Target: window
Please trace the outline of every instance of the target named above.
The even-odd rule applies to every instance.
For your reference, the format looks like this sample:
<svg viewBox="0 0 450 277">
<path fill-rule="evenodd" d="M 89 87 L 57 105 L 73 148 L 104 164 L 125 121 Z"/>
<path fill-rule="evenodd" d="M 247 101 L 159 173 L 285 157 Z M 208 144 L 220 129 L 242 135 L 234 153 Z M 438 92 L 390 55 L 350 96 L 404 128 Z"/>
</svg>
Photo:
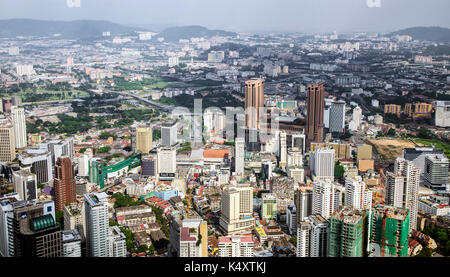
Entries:
<svg viewBox="0 0 450 277">
<path fill-rule="evenodd" d="M 52 206 L 48 206 L 47 208 L 47 212 L 52 212 Z"/>
</svg>

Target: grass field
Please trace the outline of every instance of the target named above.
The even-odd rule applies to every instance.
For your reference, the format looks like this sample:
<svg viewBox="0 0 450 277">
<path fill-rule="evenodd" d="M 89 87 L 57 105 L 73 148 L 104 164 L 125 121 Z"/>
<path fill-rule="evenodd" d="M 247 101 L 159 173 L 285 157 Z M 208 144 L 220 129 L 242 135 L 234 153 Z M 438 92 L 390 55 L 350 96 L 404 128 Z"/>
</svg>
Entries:
<svg viewBox="0 0 450 277">
<path fill-rule="evenodd" d="M 425 146 L 431 146 L 433 143 L 435 146 L 435 148 L 438 148 L 443 150 L 446 155 L 446 156 L 450 158 L 450 145 L 438 140 L 424 139 L 414 139 L 414 142 L 420 145 Z"/>
</svg>

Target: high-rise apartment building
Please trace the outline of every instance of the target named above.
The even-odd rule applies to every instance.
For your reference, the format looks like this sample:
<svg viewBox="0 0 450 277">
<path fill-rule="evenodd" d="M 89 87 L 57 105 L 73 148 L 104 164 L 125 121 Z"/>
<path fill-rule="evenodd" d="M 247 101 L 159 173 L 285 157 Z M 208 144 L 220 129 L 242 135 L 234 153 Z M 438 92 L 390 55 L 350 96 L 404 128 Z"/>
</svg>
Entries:
<svg viewBox="0 0 450 277">
<path fill-rule="evenodd" d="M 108 227 L 108 257 L 115 257 L 113 258 L 122 257 L 126 257 L 127 250 L 126 245 L 126 239 L 125 235 L 121 232 L 118 226 L 111 226 L 113 227 Z"/>
<path fill-rule="evenodd" d="M 85 202 L 84 203 L 86 237 L 87 257 L 108 257 L 110 253 L 109 243 L 108 239 L 109 233 L 108 202 L 108 196 L 104 193 L 94 193 L 90 194 L 85 194 L 84 197 Z"/>
<path fill-rule="evenodd" d="M 163 148 L 158 148 L 157 151 L 157 158 L 158 172 L 161 176 L 169 174 L 170 175 L 174 175 L 176 171 L 176 152 L 175 148 L 167 147 Z"/>
<path fill-rule="evenodd" d="M 315 181 L 313 186 L 312 207 L 312 214 L 318 214 L 322 216 L 326 219 L 328 219 L 332 213 L 338 209 L 340 205 L 340 199 L 341 195 L 339 191 L 335 187 L 333 183 L 326 181 Z"/>
<path fill-rule="evenodd" d="M 14 160 L 16 156 L 15 136 L 14 127 L 12 123 L 8 120 L 4 118 L 0 120 L 0 162 L 10 162 Z"/>
<path fill-rule="evenodd" d="M 54 183 L 55 201 L 56 211 L 63 211 L 65 203 L 72 203 L 76 202 L 76 187 L 73 172 L 72 160 L 68 157 L 59 157 L 56 163 L 55 168 L 55 178 Z"/>
<path fill-rule="evenodd" d="M 410 213 L 410 230 L 417 228 L 418 197 L 420 178 L 420 169 L 414 166 L 414 163 L 398 157 L 395 162 L 393 174 L 387 174 L 386 181 L 386 191 L 385 200 L 386 204 L 396 207 L 409 209 Z"/>
<path fill-rule="evenodd" d="M 345 207 L 345 208 L 334 213 L 331 216 L 329 220 L 329 242 L 328 257 L 364 257 L 366 252 L 365 242 L 366 240 L 364 236 L 367 234 L 366 223 L 367 225 L 367 213 L 363 211 L 357 210 L 350 207 Z"/>
<path fill-rule="evenodd" d="M 208 257 L 208 233 L 207 222 L 198 217 L 193 219 L 184 219 L 180 227 L 179 254 L 180 257 Z"/>
<path fill-rule="evenodd" d="M 322 83 L 320 84 L 311 84 L 308 86 L 307 107 L 307 120 L 306 127 L 307 141 L 308 145 L 312 142 L 323 142 L 324 117 L 324 84 Z"/>
<path fill-rule="evenodd" d="M 233 257 L 253 257 L 253 253 L 254 243 L 251 236 L 227 236 L 225 237 L 219 237 L 218 243 L 219 253 L 219 257 L 225 257 L 229 258 Z"/>
<path fill-rule="evenodd" d="M 148 127 L 139 127 L 137 128 L 136 129 L 136 150 L 141 152 L 144 154 L 148 154 L 152 149 L 152 128 Z"/>
<path fill-rule="evenodd" d="M 253 79 L 245 82 L 245 109 L 246 113 L 245 118 L 245 124 L 246 128 L 253 129 L 260 129 L 261 125 L 260 124 L 260 118 L 264 115 L 260 114 L 263 109 L 264 105 L 264 79 Z"/>
<path fill-rule="evenodd" d="M 313 207 L 312 209 L 313 199 L 313 192 L 312 188 L 311 188 L 303 186 L 296 191 L 295 192 L 295 197 L 296 213 L 297 219 L 296 217 L 296 222 L 300 222 L 303 221 L 310 216 L 313 212 L 312 213 Z"/>
<path fill-rule="evenodd" d="M 408 243 L 410 224 L 409 219 L 409 213 L 408 209 L 398 208 L 390 206 L 376 205 L 372 211 L 369 224 L 370 233 L 369 242 L 369 257 L 408 257 Z"/>
<path fill-rule="evenodd" d="M 12 122 L 14 126 L 15 138 L 15 146 L 20 149 L 22 148 L 26 148 L 27 146 L 27 139 L 26 124 L 25 117 L 24 108 L 14 106 L 11 108 L 11 112 Z"/>
<path fill-rule="evenodd" d="M 275 195 L 271 193 L 263 193 L 261 197 L 262 202 L 261 203 L 261 219 L 264 220 L 269 220 L 276 219 L 277 217 L 277 199 Z"/>
<path fill-rule="evenodd" d="M 81 257 L 82 255 L 81 244 L 82 238 L 77 229 L 72 229 L 74 230 L 66 230 L 62 231 L 63 256 L 64 257 Z"/>
<path fill-rule="evenodd" d="M 366 184 L 362 180 L 362 176 L 356 176 L 356 178 L 347 178 L 345 181 L 345 197 L 344 204 L 346 207 L 350 207 L 359 210 L 370 209 L 372 204 L 372 192 L 366 188 Z"/>
<path fill-rule="evenodd" d="M 233 234 L 243 232 L 251 232 L 255 224 L 253 216 L 253 188 L 249 186 L 229 186 L 222 192 L 221 207 L 221 215 L 219 223 L 221 228 L 228 234 Z"/>
<path fill-rule="evenodd" d="M 36 175 L 27 170 L 20 170 L 13 172 L 13 174 L 14 191 L 18 193 L 21 200 L 27 200 L 25 201 L 34 200 L 38 199 L 37 194 L 37 184 Z"/>
<path fill-rule="evenodd" d="M 297 250 L 296 257 L 327 257 L 328 253 L 328 244 L 329 226 L 329 222 L 322 216 L 317 214 L 313 214 L 298 224 L 297 235 Z"/>
</svg>

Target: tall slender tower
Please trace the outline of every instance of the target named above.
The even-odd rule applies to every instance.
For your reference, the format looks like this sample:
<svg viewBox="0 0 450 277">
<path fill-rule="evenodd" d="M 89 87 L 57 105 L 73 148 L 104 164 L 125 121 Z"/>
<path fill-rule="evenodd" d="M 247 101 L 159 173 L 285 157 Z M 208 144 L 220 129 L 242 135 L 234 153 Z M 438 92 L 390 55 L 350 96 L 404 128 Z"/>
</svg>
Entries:
<svg viewBox="0 0 450 277">
<path fill-rule="evenodd" d="M 0 162 L 10 162 L 14 160 L 16 156 L 16 154 L 14 127 L 10 120 L 6 119 L 0 119 Z"/>
<path fill-rule="evenodd" d="M 243 176 L 244 172 L 244 168 L 245 148 L 245 142 L 244 138 L 236 138 L 235 141 L 235 171 L 236 175 L 241 176 Z"/>
<path fill-rule="evenodd" d="M 14 126 L 16 148 L 26 148 L 27 146 L 27 139 L 26 126 L 24 108 L 14 106 L 11 108 L 12 122 Z"/>
<path fill-rule="evenodd" d="M 55 178 L 54 182 L 55 196 L 55 201 L 56 211 L 63 211 L 65 203 L 72 203 L 76 202 L 76 191 L 75 180 L 73 174 L 72 160 L 68 157 L 59 157 L 56 163 L 55 168 Z"/>
<path fill-rule="evenodd" d="M 264 79 L 253 79 L 245 82 L 245 107 L 246 113 L 245 124 L 246 128 L 253 129 L 260 129 L 260 108 L 264 107 Z"/>
<path fill-rule="evenodd" d="M 319 84 L 311 84 L 308 86 L 307 109 L 307 122 L 306 129 L 308 145 L 312 142 L 323 142 L 324 117 L 324 82 Z"/>
<path fill-rule="evenodd" d="M 152 149 L 152 128 L 148 127 L 138 127 L 140 128 L 136 128 L 136 149 L 141 152 L 145 154 L 148 154 Z"/>
</svg>

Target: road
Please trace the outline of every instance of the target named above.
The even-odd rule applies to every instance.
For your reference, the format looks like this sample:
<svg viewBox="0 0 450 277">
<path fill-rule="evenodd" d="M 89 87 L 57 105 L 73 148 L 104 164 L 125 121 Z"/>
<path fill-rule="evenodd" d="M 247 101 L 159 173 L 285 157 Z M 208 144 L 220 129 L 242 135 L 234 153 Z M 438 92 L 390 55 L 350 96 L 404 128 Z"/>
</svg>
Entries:
<svg viewBox="0 0 450 277">
<path fill-rule="evenodd" d="M 152 101 L 135 94 L 126 92 L 114 91 L 110 91 L 110 93 L 115 93 L 126 96 L 132 97 L 149 105 L 153 107 L 159 108 L 161 110 L 169 113 L 173 111 L 174 109 L 174 107 L 170 106 L 168 106 Z"/>
</svg>

